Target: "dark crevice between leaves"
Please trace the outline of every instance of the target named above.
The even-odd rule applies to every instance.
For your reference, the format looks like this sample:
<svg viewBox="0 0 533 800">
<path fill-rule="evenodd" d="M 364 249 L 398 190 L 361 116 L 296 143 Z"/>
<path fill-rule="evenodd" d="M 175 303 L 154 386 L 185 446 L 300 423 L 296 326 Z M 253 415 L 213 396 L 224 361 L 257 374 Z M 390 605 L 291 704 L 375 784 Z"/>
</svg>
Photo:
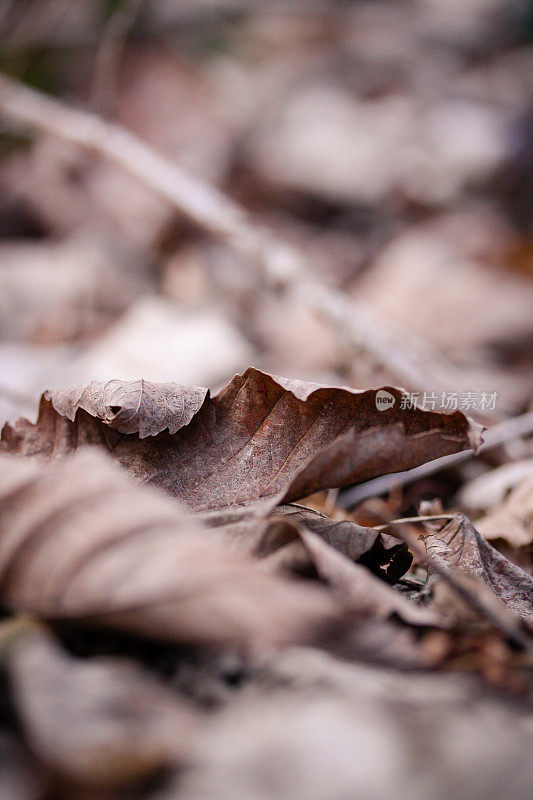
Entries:
<svg viewBox="0 0 533 800">
<path fill-rule="evenodd" d="M 142 639 L 125 633 L 94 629 L 80 625 L 59 622 L 53 624 L 54 631 L 62 645 L 72 656 L 85 659 L 99 656 L 130 659 L 136 662 L 178 693 L 193 700 L 206 709 L 216 708 L 228 700 L 231 695 L 251 678 L 251 666 L 245 654 L 237 649 L 221 650 L 188 646 L 170 645 L 156 640 Z"/>
<path fill-rule="evenodd" d="M 413 561 L 413 557 L 407 547 L 403 542 L 399 542 L 390 536 L 382 534 L 378 536 L 372 548 L 361 556 L 359 563 L 368 567 L 375 575 L 391 585 L 395 585 L 409 569 Z"/>
</svg>

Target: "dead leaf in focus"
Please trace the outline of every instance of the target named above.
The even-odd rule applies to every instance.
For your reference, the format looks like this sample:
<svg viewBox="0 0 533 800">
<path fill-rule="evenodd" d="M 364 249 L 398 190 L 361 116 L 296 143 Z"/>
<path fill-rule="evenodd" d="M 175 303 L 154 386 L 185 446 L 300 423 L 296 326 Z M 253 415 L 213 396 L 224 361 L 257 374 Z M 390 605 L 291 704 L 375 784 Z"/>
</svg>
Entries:
<svg viewBox="0 0 533 800">
<path fill-rule="evenodd" d="M 302 528 L 312 531 L 351 561 L 364 563 L 366 567 L 387 582 L 394 583 L 406 572 L 413 560 L 405 543 L 375 530 L 361 526 L 350 520 L 334 521 L 325 515 L 304 506 L 293 504 L 277 506 L 268 517 L 262 521 L 254 519 L 254 507 L 226 508 L 200 514 L 198 518 L 224 541 L 239 550 L 252 553 L 260 558 L 271 557 L 281 549 L 285 549 L 298 540 L 298 531 Z"/>
<path fill-rule="evenodd" d="M 1 459 L 0 484 L 0 599 L 6 604 L 45 617 L 121 629 L 164 641 L 266 647 L 313 635 L 338 617 L 336 604 L 317 588 L 296 585 L 263 571 L 250 558 L 226 548 L 184 510 L 152 489 L 138 487 L 119 468 L 98 452 L 81 452 L 61 463 L 46 467 L 4 455 Z"/>
<path fill-rule="evenodd" d="M 370 528 L 365 528 L 349 520 L 333 521 L 323 514 L 301 506 L 288 504 L 277 508 L 269 522 L 270 530 L 265 531 L 256 551 L 260 555 L 273 551 L 278 543 L 279 532 L 274 531 L 276 523 L 284 523 L 296 530 L 303 528 L 314 534 L 327 544 L 353 562 L 360 562 L 386 582 L 393 584 L 408 570 L 412 560 L 412 556 L 404 542 Z"/>
<path fill-rule="evenodd" d="M 237 376 L 217 395 L 199 402 L 202 390 L 193 387 L 190 398 L 185 389 L 151 388 L 170 409 L 199 407 L 189 423 L 174 435 L 163 433 L 148 439 L 117 434 L 109 425 L 121 408 L 119 384 L 113 384 L 111 407 L 106 391 L 77 388 L 74 392 L 51 392 L 42 400 L 38 422 L 34 425 L 24 420 L 4 427 L 1 446 L 4 452 L 55 458 L 73 452 L 81 443 L 103 445 L 138 479 L 161 487 L 195 511 L 205 511 L 262 500 L 266 509 L 284 500 L 294 500 L 325 488 L 343 486 L 388 472 L 402 470 L 479 443 L 479 434 L 462 413 L 448 414 L 401 408 L 401 390 L 388 388 L 395 401 L 387 410 L 377 410 L 376 389 L 360 392 L 271 376 L 252 368 Z M 160 430 L 166 411 L 156 413 L 149 403 L 130 426 L 128 420 L 136 414 L 135 400 L 121 417 L 120 424 L 143 431 Z M 178 415 L 178 427 L 185 418 Z M 82 403 L 85 410 L 76 412 Z"/>
<path fill-rule="evenodd" d="M 533 563 L 532 499 L 520 484 L 533 460 L 533 285 L 523 259 L 533 254 L 530 222 L 533 150 L 531 17 L 517 0 L 279 3 L 236 0 L 124 0 L 0 3 L 0 299 L 0 429 L 0 527 L 0 800 L 531 800 L 532 790 L 533 629 L 530 580 L 506 558 L 530 571 Z M 493 427 L 479 459 L 472 458 L 480 436 L 467 413 Z M 497 552 L 481 539 L 493 523 Z"/>
<path fill-rule="evenodd" d="M 428 556 L 456 569 L 461 572 L 479 579 L 486 584 L 506 607 L 523 618 L 529 618 L 533 612 L 533 578 L 506 558 L 489 544 L 464 515 L 458 514 L 439 531 L 428 535 L 425 540 Z M 430 562 L 428 570 L 431 576 L 432 570 Z"/>
<path fill-rule="evenodd" d="M 156 435 L 167 428 L 171 435 L 189 423 L 201 406 L 208 394 L 208 389 L 184 387 L 174 383 L 158 384 L 142 380 L 125 383 L 117 380 L 111 380 L 105 383 L 93 382 L 84 386 L 75 386 L 70 389 L 50 395 L 55 411 L 74 422 L 78 409 L 82 409 L 122 433 L 136 433 L 142 438 Z"/>
</svg>

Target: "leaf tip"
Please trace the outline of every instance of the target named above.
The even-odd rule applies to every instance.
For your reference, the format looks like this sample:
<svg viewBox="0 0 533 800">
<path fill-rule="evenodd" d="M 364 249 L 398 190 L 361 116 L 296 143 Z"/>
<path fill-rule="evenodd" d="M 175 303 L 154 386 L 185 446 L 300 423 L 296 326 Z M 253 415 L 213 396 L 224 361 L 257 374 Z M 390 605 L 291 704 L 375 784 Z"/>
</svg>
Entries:
<svg viewBox="0 0 533 800">
<path fill-rule="evenodd" d="M 469 424 L 467 436 L 469 444 L 476 455 L 484 441 L 483 434 L 486 430 L 486 426 L 481 424 L 469 417 L 466 418 Z"/>
</svg>

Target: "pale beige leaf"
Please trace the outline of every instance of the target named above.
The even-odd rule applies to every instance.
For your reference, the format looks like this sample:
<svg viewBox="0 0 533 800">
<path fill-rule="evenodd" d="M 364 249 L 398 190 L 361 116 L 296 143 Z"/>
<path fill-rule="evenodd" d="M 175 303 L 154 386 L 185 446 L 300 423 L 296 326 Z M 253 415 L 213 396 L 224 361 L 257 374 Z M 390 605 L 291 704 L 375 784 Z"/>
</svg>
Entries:
<svg viewBox="0 0 533 800">
<path fill-rule="evenodd" d="M 476 522 L 476 526 L 481 534 L 488 540 L 503 539 L 514 548 L 525 547 L 533 543 L 533 475 L 524 480 L 513 490 L 502 504 Z"/>
<path fill-rule="evenodd" d="M 95 382 L 48 394 L 57 413 L 73 421 L 79 408 L 119 431 L 126 434 L 138 433 L 140 438 L 154 436 L 167 428 L 171 435 L 188 424 L 199 409 L 208 394 L 208 390 L 200 387 L 184 387 L 174 383 L 157 384 L 142 380 L 127 382 L 112 380 L 105 383 Z"/>
<path fill-rule="evenodd" d="M 115 660 L 99 658 L 84 661 L 70 657 L 42 634 L 23 637 L 10 648 L 6 661 L 11 697 L 23 735 L 30 749 L 47 768 L 64 780 L 74 781 L 78 785 L 101 788 L 134 783 L 166 767 L 182 764 L 189 759 L 194 738 L 200 732 L 201 716 L 181 698 L 133 665 Z"/>
</svg>

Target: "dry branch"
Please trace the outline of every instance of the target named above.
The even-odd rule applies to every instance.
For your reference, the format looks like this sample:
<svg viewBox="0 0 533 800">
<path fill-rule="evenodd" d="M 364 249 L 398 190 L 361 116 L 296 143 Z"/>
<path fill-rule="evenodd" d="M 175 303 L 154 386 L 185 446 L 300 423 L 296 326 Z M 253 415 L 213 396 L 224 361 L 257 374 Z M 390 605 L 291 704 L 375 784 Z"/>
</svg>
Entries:
<svg viewBox="0 0 533 800">
<path fill-rule="evenodd" d="M 217 189 L 186 173 L 121 126 L 104 121 L 92 113 L 70 107 L 5 76 L 0 76 L 0 112 L 15 125 L 50 134 L 111 161 L 169 203 L 201 230 L 213 237 L 223 241 L 255 264 L 266 282 L 286 291 L 324 318 L 343 339 L 359 353 L 366 353 L 376 362 L 391 371 L 397 381 L 412 389 L 449 390 L 457 381 L 457 371 L 441 359 L 410 343 L 408 348 L 402 346 L 392 334 L 387 332 L 382 321 L 378 324 L 360 307 L 314 277 L 299 249 L 277 238 L 272 232 L 258 224 L 244 209 Z"/>
</svg>

